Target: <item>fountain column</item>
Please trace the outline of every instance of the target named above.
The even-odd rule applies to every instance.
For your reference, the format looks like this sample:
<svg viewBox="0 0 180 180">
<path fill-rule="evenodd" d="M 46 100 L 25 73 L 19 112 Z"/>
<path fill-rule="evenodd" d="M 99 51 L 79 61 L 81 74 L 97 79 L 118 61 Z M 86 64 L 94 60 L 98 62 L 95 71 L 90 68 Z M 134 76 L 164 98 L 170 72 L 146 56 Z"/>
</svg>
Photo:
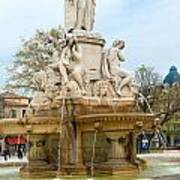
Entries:
<svg viewBox="0 0 180 180">
<path fill-rule="evenodd" d="M 128 141 L 126 135 L 122 135 L 118 133 L 115 133 L 111 132 L 113 133 L 106 133 L 107 137 L 107 140 L 110 146 L 109 152 L 108 155 L 108 161 L 106 162 L 116 162 L 116 163 L 120 162 L 120 159 L 122 162 L 122 159 L 126 159 L 127 158 L 127 154 L 126 149 L 127 143 Z"/>
<path fill-rule="evenodd" d="M 76 165 L 79 167 L 84 167 L 83 162 L 83 156 L 82 141 L 82 130 L 81 132 L 80 127 L 77 132 L 76 145 Z"/>
<path fill-rule="evenodd" d="M 82 133 L 80 129 L 77 130 L 76 143 L 76 148 L 72 150 L 75 151 L 76 156 L 75 157 L 75 165 L 73 171 L 71 168 L 71 173 L 73 174 L 77 174 L 75 175 L 79 174 L 84 175 L 82 174 L 86 175 L 86 168 L 83 163 L 82 150 Z"/>
</svg>

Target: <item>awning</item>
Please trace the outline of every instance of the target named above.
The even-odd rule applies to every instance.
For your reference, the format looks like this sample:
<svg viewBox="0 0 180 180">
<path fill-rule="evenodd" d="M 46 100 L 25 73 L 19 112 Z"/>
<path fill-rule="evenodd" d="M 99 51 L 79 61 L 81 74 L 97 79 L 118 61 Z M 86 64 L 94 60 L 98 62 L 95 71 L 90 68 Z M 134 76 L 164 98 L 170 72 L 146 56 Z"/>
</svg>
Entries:
<svg viewBox="0 0 180 180">
<path fill-rule="evenodd" d="M 13 137 L 7 137 L 5 138 L 5 142 L 11 145 L 20 144 L 25 144 L 26 143 L 26 139 L 24 137 L 20 136 L 15 136 Z"/>
</svg>

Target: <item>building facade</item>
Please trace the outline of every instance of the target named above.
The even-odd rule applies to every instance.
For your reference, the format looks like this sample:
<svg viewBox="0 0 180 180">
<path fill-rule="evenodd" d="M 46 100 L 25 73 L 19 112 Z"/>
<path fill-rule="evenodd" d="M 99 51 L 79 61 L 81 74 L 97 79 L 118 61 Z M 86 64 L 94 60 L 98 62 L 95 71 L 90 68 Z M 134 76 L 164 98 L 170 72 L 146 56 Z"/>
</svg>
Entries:
<svg viewBox="0 0 180 180">
<path fill-rule="evenodd" d="M 166 123 L 164 124 L 163 129 L 165 132 L 166 133 L 168 146 L 174 148 L 180 148 L 180 116 L 176 115 L 176 116 Z"/>
<path fill-rule="evenodd" d="M 21 118 L 25 117 L 25 116 L 27 109 L 28 106 L 30 102 L 30 98 L 22 96 L 18 96 L 18 95 L 11 93 L 6 93 L 8 92 L 0 94 L 0 119 L 15 118 Z"/>
<path fill-rule="evenodd" d="M 11 120 L 21 119 L 25 117 L 26 116 L 26 112 L 30 102 L 30 98 L 24 96 L 20 96 L 13 93 L 6 92 L 0 94 L 0 120 L 5 119 L 13 119 Z M 7 134 L 8 135 L 0 135 L 0 154 L 3 154 L 4 150 L 7 148 L 7 144 L 9 149 L 16 149 L 20 143 L 24 145 L 26 140 L 26 137 L 20 136 L 17 134 L 11 135 L 11 136 Z"/>
</svg>

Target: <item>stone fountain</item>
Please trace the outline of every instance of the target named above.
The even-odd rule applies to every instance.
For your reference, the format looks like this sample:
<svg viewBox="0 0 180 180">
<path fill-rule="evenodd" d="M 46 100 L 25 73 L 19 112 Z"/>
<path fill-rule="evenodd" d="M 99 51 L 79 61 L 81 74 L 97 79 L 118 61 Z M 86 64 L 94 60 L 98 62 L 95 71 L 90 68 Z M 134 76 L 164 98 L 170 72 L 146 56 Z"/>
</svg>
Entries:
<svg viewBox="0 0 180 180">
<path fill-rule="evenodd" d="M 29 164 L 21 169 L 21 175 L 26 176 L 30 175 L 35 176 L 43 176 L 84 175 L 97 173 L 109 175 L 133 172 L 137 171 L 143 162 L 136 158 L 136 137 L 140 131 L 151 131 L 155 124 L 154 115 L 152 114 L 137 113 L 135 110 L 138 90 L 133 78 L 124 70 L 120 66 L 121 62 L 126 61 L 121 52 L 125 46 L 125 42 L 121 40 L 115 40 L 110 48 L 106 50 L 104 38 L 99 34 L 92 31 L 95 17 L 95 10 L 96 4 L 95 0 L 80 0 L 76 1 L 72 0 L 65 0 L 65 28 L 63 38 L 59 40 L 59 50 L 53 53 L 53 63 L 47 66 L 46 71 L 41 71 L 34 75 L 33 81 L 40 90 L 31 102 L 30 109 L 33 113 L 29 113 L 26 119 L 22 120 L 18 124 L 21 128 L 21 132 L 28 135 L 29 150 L 28 154 Z"/>
</svg>

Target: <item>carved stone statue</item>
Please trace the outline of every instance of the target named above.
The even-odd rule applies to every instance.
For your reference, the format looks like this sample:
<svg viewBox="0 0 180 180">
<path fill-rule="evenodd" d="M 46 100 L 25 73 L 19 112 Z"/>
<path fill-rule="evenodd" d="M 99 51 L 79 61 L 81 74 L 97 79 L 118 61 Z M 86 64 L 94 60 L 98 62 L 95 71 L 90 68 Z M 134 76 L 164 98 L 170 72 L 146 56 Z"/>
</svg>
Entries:
<svg viewBox="0 0 180 180">
<path fill-rule="evenodd" d="M 86 92 L 84 86 L 83 75 L 85 72 L 84 67 L 83 69 L 82 60 L 81 62 L 82 56 L 81 47 L 77 44 L 77 40 L 73 37 L 69 37 L 71 38 L 67 39 L 66 45 L 63 50 L 61 56 L 60 61 L 59 59 L 58 67 L 64 81 L 64 83 L 62 84 L 66 85 L 70 80 L 74 80 L 78 85 L 82 92 L 83 95 Z"/>
<path fill-rule="evenodd" d="M 115 40 L 113 43 L 112 47 L 106 51 L 103 59 L 102 66 L 102 72 L 104 76 L 105 77 L 115 81 L 115 89 L 118 95 L 122 96 L 122 90 L 125 86 L 129 87 L 130 92 L 131 90 L 131 83 L 133 79 L 126 71 L 121 68 L 120 67 L 121 62 L 122 62 L 126 61 L 121 52 L 122 49 L 124 49 L 125 45 L 124 41 L 119 40 Z"/>
<path fill-rule="evenodd" d="M 95 14 L 96 0 L 65 0 L 65 25 L 68 30 L 71 29 L 83 29 L 89 31 L 91 31 L 93 28 L 95 16 Z"/>
<path fill-rule="evenodd" d="M 37 91 L 41 91 L 45 92 L 46 85 L 47 81 L 47 75 L 45 71 L 42 70 L 34 74 L 32 81 L 33 85 L 34 84 L 36 90 L 37 88 Z"/>
<path fill-rule="evenodd" d="M 57 65 L 57 69 L 58 68 L 61 75 L 61 84 L 64 85 L 68 83 L 69 81 L 68 76 L 68 72 L 67 72 L 70 65 L 71 52 L 68 44 L 67 44 L 62 51 L 61 56 L 58 52 L 54 54 L 54 59 L 58 59 L 56 61 Z"/>
<path fill-rule="evenodd" d="M 42 70 L 34 74 L 32 81 L 32 82 L 37 90 L 36 96 L 33 99 L 33 101 L 31 101 L 31 106 L 38 108 L 35 110 L 39 111 L 38 110 L 41 106 L 45 106 L 50 107 L 55 97 L 58 95 L 59 91 L 57 85 L 56 87 L 56 83 L 60 81 L 58 75 L 57 77 L 52 68 L 51 67 L 47 66 L 46 70 Z"/>
</svg>

